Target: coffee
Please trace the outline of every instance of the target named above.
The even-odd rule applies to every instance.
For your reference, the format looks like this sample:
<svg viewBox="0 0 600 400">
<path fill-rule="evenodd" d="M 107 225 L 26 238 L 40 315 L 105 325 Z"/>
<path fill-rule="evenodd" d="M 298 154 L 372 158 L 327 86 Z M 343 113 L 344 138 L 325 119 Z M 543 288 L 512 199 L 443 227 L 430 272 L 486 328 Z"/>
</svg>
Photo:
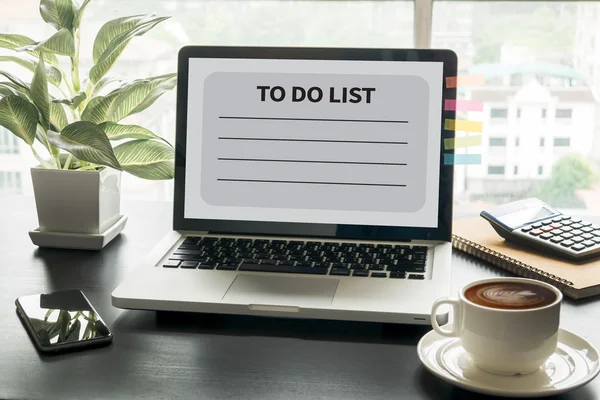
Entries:
<svg viewBox="0 0 600 400">
<path fill-rule="evenodd" d="M 527 282 L 519 282 L 509 281 L 501 282 L 490 282 L 479 284 L 469 288 L 465 292 L 465 296 L 469 301 L 482 306 L 501 309 L 515 309 L 513 310 L 540 308 L 552 304 L 557 298 L 556 294 L 551 290 L 545 287 Z"/>
</svg>

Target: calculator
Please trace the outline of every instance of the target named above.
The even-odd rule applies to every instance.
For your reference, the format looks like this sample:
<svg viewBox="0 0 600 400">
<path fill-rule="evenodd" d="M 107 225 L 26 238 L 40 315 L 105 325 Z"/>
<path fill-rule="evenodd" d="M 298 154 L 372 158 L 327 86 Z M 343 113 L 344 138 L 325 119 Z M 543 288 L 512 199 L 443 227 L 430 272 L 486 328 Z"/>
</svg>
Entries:
<svg viewBox="0 0 600 400">
<path fill-rule="evenodd" d="M 600 225 L 561 213 L 537 198 L 530 198 L 502 205 L 487 211 L 483 211 L 480 215 L 489 222 L 498 234 L 509 241 L 533 248 L 556 256 L 574 260 L 581 260 L 600 256 Z"/>
</svg>

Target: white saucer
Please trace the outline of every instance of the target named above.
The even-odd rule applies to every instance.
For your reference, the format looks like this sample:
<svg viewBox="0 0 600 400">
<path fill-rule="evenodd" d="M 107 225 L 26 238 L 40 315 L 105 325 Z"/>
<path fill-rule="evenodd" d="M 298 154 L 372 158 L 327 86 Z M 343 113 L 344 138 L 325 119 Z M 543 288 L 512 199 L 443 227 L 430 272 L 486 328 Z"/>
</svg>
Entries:
<svg viewBox="0 0 600 400">
<path fill-rule="evenodd" d="M 558 337 L 558 349 L 538 371 L 526 375 L 504 376 L 492 374 L 484 371 L 477 367 L 462 347 L 458 338 L 446 338 L 433 331 L 428 332 L 420 341 L 417 348 L 420 360 L 431 373 L 450 383 L 468 390 L 486 394 L 510 397 L 536 397 L 554 395 L 579 387 L 589 382 L 597 376 L 600 371 L 600 365 L 598 352 L 595 347 L 584 339 L 566 330 L 560 329 Z"/>
<path fill-rule="evenodd" d="M 40 232 L 38 228 L 28 233 L 34 245 L 41 247 L 74 249 L 89 250 L 99 250 L 103 248 L 123 230 L 127 221 L 127 216 L 123 215 L 109 228 L 100 234 L 57 233 L 49 232 Z"/>
</svg>

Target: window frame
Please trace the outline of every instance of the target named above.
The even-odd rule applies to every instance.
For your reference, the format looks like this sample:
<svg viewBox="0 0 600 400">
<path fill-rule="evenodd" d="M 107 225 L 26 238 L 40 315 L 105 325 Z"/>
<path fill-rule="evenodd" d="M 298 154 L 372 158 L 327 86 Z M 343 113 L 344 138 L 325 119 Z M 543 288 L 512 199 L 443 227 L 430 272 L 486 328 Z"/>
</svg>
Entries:
<svg viewBox="0 0 600 400">
<path fill-rule="evenodd" d="M 507 139 L 506 137 L 494 136 L 490 136 L 488 142 L 488 146 L 491 147 L 506 147 L 507 145 Z"/>
<path fill-rule="evenodd" d="M 553 139 L 553 143 L 552 143 L 554 148 L 570 148 L 571 146 L 571 138 L 569 137 L 554 137 Z"/>
<path fill-rule="evenodd" d="M 506 165 L 501 165 L 497 164 L 495 165 L 488 165 L 487 168 L 487 175 L 490 176 L 505 176 L 506 174 Z M 502 168 L 502 172 L 491 172 L 490 168 L 494 169 L 498 169 Z"/>
</svg>

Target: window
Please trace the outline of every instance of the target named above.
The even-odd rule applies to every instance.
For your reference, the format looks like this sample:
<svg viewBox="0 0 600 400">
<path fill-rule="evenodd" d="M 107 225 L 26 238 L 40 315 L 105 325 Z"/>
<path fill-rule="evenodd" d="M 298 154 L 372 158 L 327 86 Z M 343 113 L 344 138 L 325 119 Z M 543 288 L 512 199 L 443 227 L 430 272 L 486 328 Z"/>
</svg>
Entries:
<svg viewBox="0 0 600 400">
<path fill-rule="evenodd" d="M 481 175 L 481 169 L 457 166 L 454 174 L 460 181 L 455 187 L 455 198 L 460 200 L 456 207 L 465 212 L 473 212 L 476 199 L 482 199 L 489 207 L 503 202 L 535 196 L 555 206 L 575 209 L 600 215 L 600 203 L 592 200 L 600 195 L 600 178 L 592 173 L 587 174 L 590 184 L 585 190 L 576 190 L 565 183 L 570 179 L 568 174 L 561 176 L 559 172 L 568 171 L 573 164 L 581 164 L 582 171 L 600 170 L 600 159 L 596 147 L 600 140 L 600 119 L 596 116 L 597 104 L 593 93 L 600 93 L 600 47 L 597 42 L 600 23 L 600 1 L 587 2 L 579 1 L 447 1 L 433 0 L 432 26 L 451 17 L 471 19 L 471 25 L 462 32 L 464 42 L 471 44 L 471 51 L 458 56 L 462 73 L 485 74 L 484 86 L 465 88 L 465 98 L 483 102 L 488 108 L 488 120 L 484 122 L 484 133 L 492 137 L 507 133 L 499 120 L 495 127 L 494 117 L 505 117 L 491 109 L 508 107 L 517 123 L 511 128 L 516 151 L 508 151 L 501 155 L 493 154 L 498 147 L 487 147 L 483 155 L 490 165 L 511 165 L 509 172 L 514 177 L 514 166 L 519 166 L 518 178 L 500 182 L 488 167 L 488 174 Z M 554 137 L 558 134 L 566 138 L 564 124 L 577 125 L 577 141 L 558 141 L 554 147 Z M 458 11 L 451 7 L 459 4 L 469 8 Z M 527 106 L 538 107 L 534 114 L 528 113 Z M 550 159 L 546 151 L 550 146 L 555 149 Z M 596 47 L 592 50 L 589 43 L 596 36 Z M 517 145 L 517 137 L 530 137 Z M 538 180 L 547 178 L 548 182 L 541 186 Z M 521 123 L 531 117 L 531 126 Z M 475 119 L 479 116 L 473 112 L 469 117 Z M 542 166 L 541 175 L 537 174 L 538 166 Z M 552 168 L 559 163 L 565 168 Z M 433 30 L 434 45 L 437 33 Z"/>
<path fill-rule="evenodd" d="M 517 109 L 516 118 L 519 119 L 521 118 L 522 111 L 521 108 L 519 108 Z"/>
<path fill-rule="evenodd" d="M 487 163 L 478 168 L 455 166 L 457 210 L 468 212 L 505 201 L 533 196 L 542 197 L 536 172 L 537 165 L 543 165 L 550 184 L 543 193 L 568 193 L 559 199 L 542 198 L 556 207 L 579 208 L 600 216 L 600 203 L 581 199 L 581 191 L 566 185 L 563 191 L 561 176 L 552 178 L 553 164 L 570 161 L 566 158 L 576 153 L 591 170 L 600 170 L 596 144 L 600 143 L 600 118 L 592 115 L 597 104 L 593 93 L 600 93 L 600 47 L 598 36 L 600 21 L 600 0 L 587 1 L 545 0 L 534 1 L 354 0 L 145 0 L 97 0 L 90 2 L 84 18 L 81 53 L 86 58 L 84 71 L 91 67 L 93 39 L 99 27 L 109 19 L 148 12 L 172 17 L 141 37 L 133 38 L 109 75 L 132 79 L 175 72 L 177 49 L 188 44 L 225 45 L 319 46 L 405 48 L 450 48 L 458 54 L 459 75 L 484 74 L 484 85 L 461 88 L 459 96 L 484 103 L 485 112 L 467 112 L 456 118 L 483 121 L 483 136 L 489 145 L 469 148 L 468 153 L 479 154 L 494 167 L 507 165 L 506 174 L 511 174 L 511 166 L 524 166 L 518 179 L 501 181 L 498 174 L 486 174 Z M 39 13 L 39 1 L 4 1 L 11 6 L 2 8 L 0 31 L 26 35 L 36 40 L 47 39 L 55 30 L 42 22 Z M 175 119 L 175 91 L 161 97 L 155 105 L 126 124 L 140 124 L 173 142 Z M 35 160 L 20 140 L 0 132 L 0 172 L 20 172 L 24 181 Z M 142 180 L 125 173 L 122 179 L 123 199 L 172 200 L 172 182 Z M 565 127 L 568 123 L 577 127 L 577 141 L 566 143 Z M 511 118 L 520 118 L 504 143 L 494 140 L 506 137 L 509 114 Z M 588 191 L 600 196 L 600 180 L 594 175 Z M 23 81 L 31 82 L 31 74 L 25 69 L 14 73 Z M 555 150 L 549 162 L 547 150 L 552 146 Z M 485 205 L 475 205 L 475 199 L 484 199 Z M 25 192 L 31 193 L 30 185 L 23 182 Z M 539 136 L 549 137 L 548 147 Z M 530 114 L 528 106 L 538 108 Z M 543 123 L 544 133 L 538 130 Z M 531 125 L 524 124 L 530 118 Z"/>
<path fill-rule="evenodd" d="M 556 109 L 555 117 L 558 119 L 571 119 L 572 117 L 572 109 Z"/>
<path fill-rule="evenodd" d="M 488 174 L 491 175 L 504 175 L 505 173 L 505 166 L 488 166 Z"/>
<path fill-rule="evenodd" d="M 0 193 L 17 194 L 22 194 L 21 171 L 0 171 Z"/>
<path fill-rule="evenodd" d="M 518 175 L 519 168 L 518 166 L 514 166 L 513 170 L 513 174 L 516 175 Z"/>
<path fill-rule="evenodd" d="M 506 119 L 508 116 L 508 109 L 506 108 L 491 108 L 490 111 L 490 118 L 495 119 Z"/>
<path fill-rule="evenodd" d="M 490 138 L 489 141 L 489 145 L 493 147 L 496 146 L 506 146 L 506 138 Z"/>
<path fill-rule="evenodd" d="M 19 153 L 19 138 L 6 129 L 0 126 L 0 154 L 15 154 Z"/>
<path fill-rule="evenodd" d="M 570 145 L 570 138 L 554 138 L 553 143 L 554 147 L 569 147 Z"/>
<path fill-rule="evenodd" d="M 538 175 L 543 175 L 543 166 L 538 166 Z"/>
</svg>

